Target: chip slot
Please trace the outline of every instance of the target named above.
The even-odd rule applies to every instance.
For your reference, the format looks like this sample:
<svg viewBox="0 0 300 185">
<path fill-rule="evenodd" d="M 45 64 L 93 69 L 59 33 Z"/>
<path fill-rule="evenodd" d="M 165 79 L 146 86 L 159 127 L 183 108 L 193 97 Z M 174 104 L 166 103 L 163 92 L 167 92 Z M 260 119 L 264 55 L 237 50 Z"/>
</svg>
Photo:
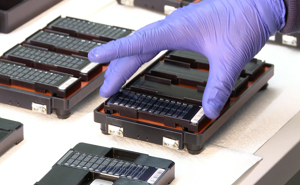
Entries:
<svg viewBox="0 0 300 185">
<path fill-rule="evenodd" d="M 169 59 L 176 61 L 182 62 L 190 64 L 190 67 L 193 68 L 200 68 L 208 70 L 209 68 L 209 62 L 207 58 L 203 55 L 192 51 L 180 50 L 174 50 L 176 51 L 172 51 L 164 57 L 166 61 Z"/>
<path fill-rule="evenodd" d="M 249 76 L 249 80 L 253 81 L 254 80 L 263 73 L 265 69 L 264 70 L 265 62 L 262 61 L 257 59 L 252 59 L 251 61 L 247 63 L 243 70 L 241 74 L 242 77 L 246 77 Z"/>
<path fill-rule="evenodd" d="M 89 171 L 99 175 L 99 176 L 103 178 L 112 177 L 116 179 L 120 177 L 126 178 L 134 180 L 139 180 L 146 181 L 154 175 L 157 170 L 155 169 L 157 168 L 142 165 L 125 161 L 123 160 L 106 157 L 85 153 L 80 152 L 78 151 L 70 150 L 56 163 L 59 165 L 61 165 Z"/>
<path fill-rule="evenodd" d="M 206 118 L 204 114 L 199 118 L 198 122 L 194 123 L 195 122 L 193 118 L 201 108 L 200 106 L 189 104 L 163 98 L 157 98 L 159 97 L 144 94 L 131 92 L 129 91 L 125 91 L 117 94 L 117 96 L 114 96 L 112 100 L 108 99 L 104 108 L 106 113 L 113 113 L 117 112 L 121 115 L 129 118 L 142 119 L 163 123 L 165 125 L 173 127 L 180 126 L 184 129 L 188 129 L 190 131 L 197 132 L 202 119 Z M 130 101 L 130 105 L 132 106 L 128 106 Z"/>
<path fill-rule="evenodd" d="M 172 99 L 180 101 L 194 104 L 198 105 L 202 105 L 202 103 L 203 91 L 199 91 L 196 89 L 194 89 L 178 85 L 175 85 L 171 84 L 171 80 L 153 76 L 149 75 L 145 75 L 145 77 L 141 77 L 137 78 L 130 83 L 126 85 L 126 88 L 137 92 L 137 91 L 142 92 L 148 94 L 153 94 L 159 97 L 163 98 Z"/>
<path fill-rule="evenodd" d="M 6 61 L 0 60 L 0 83 L 8 85 L 14 85 L 18 86 L 32 89 L 38 92 L 44 93 L 49 92 L 54 96 L 60 97 L 62 98 L 66 97 L 71 94 L 75 91 L 79 89 L 81 85 L 80 83 L 80 79 L 72 77 L 67 75 L 40 70 L 12 63 Z"/>
<path fill-rule="evenodd" d="M 92 63 L 86 58 L 66 55 L 52 52 L 33 48 L 25 46 L 17 45 L 12 49 L 5 54 L 5 58 L 25 64 L 29 67 L 34 67 L 34 68 L 48 71 L 52 70 L 70 74 L 78 78 L 81 77 L 81 81 L 88 81 L 98 74 L 102 71 L 102 66 L 96 63 Z M 30 62 L 30 65 L 27 64 Z"/>
<path fill-rule="evenodd" d="M 51 23 L 47 26 L 50 29 L 75 35 L 80 38 L 92 40 L 93 39 L 101 40 L 106 42 L 124 37 L 133 33 L 133 30 L 102 24 L 88 21 L 69 17 L 64 18 L 60 17 L 58 20 Z"/>
<path fill-rule="evenodd" d="M 156 76 L 161 78 L 170 79 L 173 85 L 184 85 L 187 87 L 193 87 L 197 88 L 200 86 L 204 87 L 206 86 L 209 74 L 207 71 L 204 71 L 191 68 L 188 66 L 183 66 L 178 62 L 165 62 L 159 61 L 147 71 L 148 74 L 152 76 Z M 239 92 L 247 86 L 248 78 L 248 76 L 244 77 L 239 77 L 236 81 L 233 87 L 231 96 L 233 97 L 238 95 Z M 201 90 L 202 91 L 205 89 Z"/>
<path fill-rule="evenodd" d="M 65 54 L 75 54 L 87 57 L 88 52 L 93 48 L 101 45 L 101 43 L 93 41 L 90 41 L 78 38 L 68 36 L 61 34 L 54 33 L 45 31 L 39 31 L 26 40 L 26 43 L 38 46 L 47 48 L 50 50 Z"/>
</svg>

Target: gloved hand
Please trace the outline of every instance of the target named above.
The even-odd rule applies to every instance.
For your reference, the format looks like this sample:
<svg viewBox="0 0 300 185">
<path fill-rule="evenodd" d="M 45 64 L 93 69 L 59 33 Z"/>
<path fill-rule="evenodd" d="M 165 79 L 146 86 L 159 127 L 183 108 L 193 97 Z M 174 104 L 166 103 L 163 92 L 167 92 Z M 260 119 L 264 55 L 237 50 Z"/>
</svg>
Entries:
<svg viewBox="0 0 300 185">
<path fill-rule="evenodd" d="M 285 24 L 285 9 L 283 0 L 204 0 L 196 4 L 193 4 L 175 11 L 163 20 L 151 24 L 137 31 L 132 35 L 97 47 L 90 51 L 89 58 L 91 62 L 105 63 L 111 61 L 105 75 L 105 80 L 100 90 L 101 96 L 108 97 L 116 93 L 131 75 L 143 64 L 153 58 L 156 54 L 162 50 L 189 50 L 203 54 L 208 58 L 210 67 L 209 77 L 202 101 L 205 115 L 210 118 L 216 118 L 231 94 L 232 88 L 237 78 L 246 64 L 257 54 L 267 41 L 269 36 L 282 29 Z"/>
</svg>

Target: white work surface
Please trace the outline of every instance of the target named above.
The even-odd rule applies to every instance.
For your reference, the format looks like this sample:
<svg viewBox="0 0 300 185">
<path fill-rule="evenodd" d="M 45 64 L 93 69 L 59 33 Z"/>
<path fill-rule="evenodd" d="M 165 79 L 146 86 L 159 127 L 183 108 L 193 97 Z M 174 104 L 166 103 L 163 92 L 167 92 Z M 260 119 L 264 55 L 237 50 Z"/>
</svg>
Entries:
<svg viewBox="0 0 300 185">
<path fill-rule="evenodd" d="M 299 74 L 300 64 L 298 60 L 300 56 L 300 50 L 271 44 L 267 44 L 257 56 L 257 57 L 275 65 L 275 75 L 270 81 L 267 90 L 259 92 L 251 99 L 205 144 L 204 149 L 199 155 L 191 155 L 185 150 L 175 150 L 166 148 L 162 146 L 131 139 L 104 135 L 100 132 L 100 124 L 93 121 L 93 110 L 102 103 L 104 99 L 100 97 L 97 90 L 73 108 L 71 117 L 65 120 L 58 119 L 55 114 L 49 115 L 38 114 L 26 109 L 14 107 L 4 104 L 0 104 L 0 117 L 24 123 L 24 140 L 0 157 L 0 184 L 10 185 L 25 184 L 33 184 L 42 178 L 68 149 L 80 142 L 84 142 L 109 147 L 114 147 L 143 153 L 172 160 L 175 162 L 175 180 L 170 184 L 232 184 L 246 171 L 263 158 L 253 154 L 281 128 L 289 119 L 300 110 L 300 97 Z M 164 15 L 146 10 L 118 5 L 114 0 L 66 0 L 40 15 L 9 34 L 0 34 L 0 54 L 22 41 L 37 30 L 43 28 L 46 24 L 60 15 L 65 15 L 85 19 L 96 22 L 129 28 L 136 29 L 154 21 L 164 18 Z"/>
</svg>

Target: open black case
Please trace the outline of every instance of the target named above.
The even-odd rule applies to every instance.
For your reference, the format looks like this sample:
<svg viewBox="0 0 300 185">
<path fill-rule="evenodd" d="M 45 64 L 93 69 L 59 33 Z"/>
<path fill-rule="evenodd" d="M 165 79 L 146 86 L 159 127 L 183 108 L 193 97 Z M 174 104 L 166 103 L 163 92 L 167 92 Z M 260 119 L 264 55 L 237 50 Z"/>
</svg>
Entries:
<svg viewBox="0 0 300 185">
<path fill-rule="evenodd" d="M 107 25 L 69 17 L 58 17 L 44 28 L 38 31 L 27 38 L 21 43 L 15 46 L 3 54 L 0 58 L 0 102 L 28 109 L 45 114 L 50 114 L 55 110 L 58 117 L 64 119 L 69 117 L 71 113 L 71 108 L 73 107 L 101 85 L 104 78 L 104 72 L 108 64 L 102 65 L 90 62 L 87 57 L 89 51 L 93 48 L 109 41 L 123 37 L 131 34 L 133 30 Z"/>
<path fill-rule="evenodd" d="M 8 33 L 20 26 L 44 11 L 58 3 L 63 0 L 49 0 L 45 1 L 35 0 L 0 0 L 0 32 L 4 33 Z"/>
<path fill-rule="evenodd" d="M 186 144 L 189 153 L 197 155 L 200 151 L 204 142 L 215 132 L 244 104 L 257 92 L 261 89 L 266 89 L 268 80 L 273 76 L 274 70 L 274 66 L 257 59 L 253 59 L 248 63 L 235 83 L 231 96 L 224 108 L 216 119 L 212 120 L 208 119 L 204 114 L 202 107 L 202 97 L 208 76 L 208 60 L 200 54 L 188 51 L 170 51 L 147 68 L 123 87 L 122 91 L 113 96 L 94 110 L 94 118 L 95 122 L 101 123 L 101 131 L 105 134 L 113 134 L 149 142 L 176 149 L 183 149 Z"/>
<path fill-rule="evenodd" d="M 0 156 L 10 149 L 10 148 L 19 143 L 24 139 L 23 128 L 23 124 L 19 122 L 9 120 L 1 118 L 0 119 Z"/>
<path fill-rule="evenodd" d="M 34 185 L 112 185 L 147 185 L 151 184 L 156 185 L 165 185 L 171 183 L 175 176 L 175 164 L 173 161 L 165 159 L 153 157 L 146 154 L 114 148 L 110 148 L 99 146 L 83 143 L 79 143 L 65 154 L 61 158 L 43 178 Z"/>
<path fill-rule="evenodd" d="M 118 3 L 122 5 L 129 6 L 134 6 L 144 8 L 150 10 L 159 12 L 163 13 L 167 15 L 171 13 L 178 8 L 185 6 L 186 6 L 191 3 L 197 3 L 201 1 L 202 0 L 117 0 Z"/>
</svg>

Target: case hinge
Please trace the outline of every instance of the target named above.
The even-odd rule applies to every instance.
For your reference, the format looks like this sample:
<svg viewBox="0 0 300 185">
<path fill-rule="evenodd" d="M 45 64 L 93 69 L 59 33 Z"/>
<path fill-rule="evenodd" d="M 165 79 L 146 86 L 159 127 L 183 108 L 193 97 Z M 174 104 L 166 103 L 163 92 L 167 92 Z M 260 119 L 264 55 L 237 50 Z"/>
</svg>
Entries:
<svg viewBox="0 0 300 185">
<path fill-rule="evenodd" d="M 174 11 L 178 9 L 172 6 L 166 5 L 164 7 L 164 14 L 168 15 L 172 13 Z"/>
<path fill-rule="evenodd" d="M 275 41 L 275 35 L 271 36 L 269 38 L 270 41 Z"/>
<path fill-rule="evenodd" d="M 282 38 L 282 44 L 293 46 L 297 46 L 297 37 L 288 35 L 283 35 Z"/>
<path fill-rule="evenodd" d="M 32 111 L 35 112 L 42 113 L 43 114 L 47 114 L 47 106 L 45 105 L 39 104 L 32 102 Z"/>
<path fill-rule="evenodd" d="M 179 149 L 179 140 L 176 140 L 165 137 L 163 137 L 163 141 L 162 145 L 173 149 Z"/>
<path fill-rule="evenodd" d="M 133 7 L 134 5 L 134 0 L 121 0 L 121 3 L 122 5 L 131 6 Z"/>
</svg>

